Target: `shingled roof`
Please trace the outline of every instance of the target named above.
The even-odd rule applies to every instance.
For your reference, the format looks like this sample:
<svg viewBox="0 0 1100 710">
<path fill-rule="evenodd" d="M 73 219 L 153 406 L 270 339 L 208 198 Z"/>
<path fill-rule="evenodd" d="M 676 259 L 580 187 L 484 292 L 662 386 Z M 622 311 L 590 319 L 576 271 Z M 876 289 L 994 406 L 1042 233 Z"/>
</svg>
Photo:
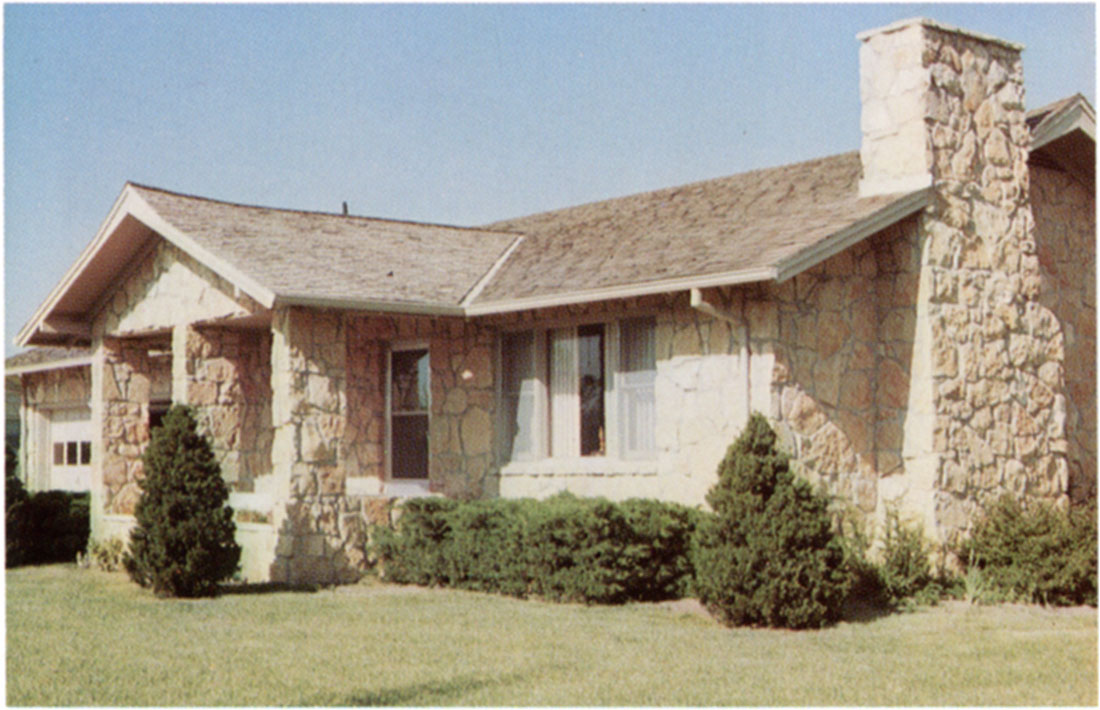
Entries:
<svg viewBox="0 0 1100 710">
<path fill-rule="evenodd" d="M 334 301 L 352 306 L 358 303 L 423 303 L 457 307 L 519 236 L 495 231 L 242 205 L 190 196 L 131 183 L 133 190 L 162 218 L 198 244 L 274 294 L 282 302 Z"/>
<path fill-rule="evenodd" d="M 476 304 L 515 301 L 622 286 L 729 274 L 732 280 L 758 280 L 777 276 L 782 267 L 800 253 L 902 201 L 906 194 L 859 198 L 860 159 L 857 151 L 790 165 L 756 171 L 493 223 L 486 228 L 524 233 L 525 238 L 475 300 Z M 734 279 L 738 273 L 758 278 Z"/>
<path fill-rule="evenodd" d="M 582 205 L 469 228 L 251 206 L 219 201 L 129 183 L 97 236 L 19 334 L 19 345 L 88 343 L 87 323 L 92 309 L 134 255 L 159 234 L 268 308 L 290 304 L 382 311 L 470 316 L 700 287 L 788 278 L 926 206 L 929 191 L 859 197 L 860 159 L 857 151 L 838 155 Z M 1062 165 L 1091 181 L 1095 117 L 1089 102 L 1077 95 L 1028 114 L 1035 144 L 1032 158 Z"/>
</svg>

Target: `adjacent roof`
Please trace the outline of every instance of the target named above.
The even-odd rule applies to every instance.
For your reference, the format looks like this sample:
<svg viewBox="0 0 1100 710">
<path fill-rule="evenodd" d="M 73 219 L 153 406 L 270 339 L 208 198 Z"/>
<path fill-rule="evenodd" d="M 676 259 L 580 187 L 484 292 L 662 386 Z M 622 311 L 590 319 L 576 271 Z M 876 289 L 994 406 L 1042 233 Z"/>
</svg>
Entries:
<svg viewBox="0 0 1100 710">
<path fill-rule="evenodd" d="M 1054 165 L 1074 175 L 1091 189 L 1095 184 L 1095 112 L 1086 99 L 1079 93 L 1069 97 L 1029 112 L 1026 119 L 1032 135 L 1032 141 L 1030 158 L 1032 163 Z"/>
<path fill-rule="evenodd" d="M 86 348 L 69 348 L 43 347 L 29 350 L 6 358 L 5 363 L 5 371 L 6 375 L 22 374 L 35 371 L 89 365 L 93 354 Z"/>
</svg>

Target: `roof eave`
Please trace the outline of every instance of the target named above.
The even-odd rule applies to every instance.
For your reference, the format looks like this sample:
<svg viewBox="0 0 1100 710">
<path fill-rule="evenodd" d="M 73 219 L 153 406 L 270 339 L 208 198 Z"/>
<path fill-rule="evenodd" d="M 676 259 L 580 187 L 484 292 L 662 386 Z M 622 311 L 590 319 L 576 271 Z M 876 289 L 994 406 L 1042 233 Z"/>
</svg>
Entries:
<svg viewBox="0 0 1100 710">
<path fill-rule="evenodd" d="M 811 268 L 930 205 L 932 197 L 931 187 L 906 194 L 870 215 L 781 261 L 776 266 L 776 280 L 781 282 L 791 278 Z"/>
<path fill-rule="evenodd" d="M 468 316 L 481 316 L 607 300 L 617 299 L 702 288 L 787 280 L 928 206 L 931 199 L 931 189 L 927 188 L 903 195 L 879 210 L 820 241 L 812 246 L 772 265 L 703 275 L 659 280 L 644 283 L 626 284 L 586 290 L 469 304 L 465 307 Z"/>
<path fill-rule="evenodd" d="M 305 307 L 365 311 L 395 314 L 448 316 L 463 317 L 468 314 L 462 305 L 430 302 L 394 301 L 316 296 L 305 294 L 278 294 L 273 300 L 271 308 L 298 306 Z"/>
<path fill-rule="evenodd" d="M 627 284 L 561 293 L 495 301 L 468 305 L 465 312 L 470 316 L 482 316 L 597 301 L 627 298 L 716 286 L 761 282 L 774 279 L 776 275 L 775 268 L 762 267 L 695 276 L 666 279 L 642 283 Z"/>
</svg>

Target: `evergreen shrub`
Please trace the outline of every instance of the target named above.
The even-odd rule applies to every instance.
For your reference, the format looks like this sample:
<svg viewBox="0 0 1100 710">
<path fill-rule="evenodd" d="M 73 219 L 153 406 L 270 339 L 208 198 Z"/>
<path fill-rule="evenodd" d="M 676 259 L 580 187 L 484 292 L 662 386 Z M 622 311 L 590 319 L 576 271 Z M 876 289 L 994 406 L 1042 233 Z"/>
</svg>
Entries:
<svg viewBox="0 0 1100 710">
<path fill-rule="evenodd" d="M 560 494 L 543 501 L 498 499 L 462 502 L 438 498 L 415 499 L 406 503 L 393 529 L 375 529 L 372 548 L 382 564 L 382 576 L 389 581 L 473 589 L 521 597 L 534 596 L 550 600 L 607 603 L 674 598 L 683 594 L 692 576 L 688 551 L 696 516 L 694 510 L 677 504 L 635 500 L 619 503 Z"/>
<path fill-rule="evenodd" d="M 839 537 L 833 530 L 826 496 L 815 493 L 807 482 L 790 472 L 789 457 L 777 449 L 775 434 L 761 414 L 754 414 L 719 466 L 719 480 L 706 496 L 713 511 L 699 521 L 693 545 L 695 592 L 715 617 L 729 625 L 758 625 L 795 628 L 820 627 L 838 620 L 849 582 L 844 563 L 844 553 Z"/>
<path fill-rule="evenodd" d="M 1097 553 L 1096 502 L 1064 512 L 1045 502 L 1031 502 L 1026 507 L 1007 493 L 991 505 L 977 521 L 970 537 L 961 544 L 958 555 L 970 574 L 981 580 L 985 597 L 1054 605 L 1097 604 Z"/>
<path fill-rule="evenodd" d="M 151 587 L 158 596 L 198 597 L 216 595 L 218 582 L 229 578 L 237 569 L 241 551 L 234 538 L 235 528 L 232 509 L 227 504 L 229 492 L 207 439 L 198 433 L 194 417 L 187 406 L 174 405 L 166 414 L 160 427 L 154 428 L 143 456 L 145 476 L 140 485 L 143 492 L 135 511 L 136 525 L 131 532 L 129 550 L 124 563 L 131 578 L 142 586 Z"/>
</svg>

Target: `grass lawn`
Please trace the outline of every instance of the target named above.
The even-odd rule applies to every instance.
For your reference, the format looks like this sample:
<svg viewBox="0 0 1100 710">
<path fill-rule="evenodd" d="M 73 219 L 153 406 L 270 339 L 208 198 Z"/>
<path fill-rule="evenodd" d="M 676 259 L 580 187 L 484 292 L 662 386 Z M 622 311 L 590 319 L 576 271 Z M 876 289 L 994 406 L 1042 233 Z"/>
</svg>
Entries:
<svg viewBox="0 0 1100 710">
<path fill-rule="evenodd" d="M 591 607 L 523 601 L 472 593 L 370 584 L 322 591 L 233 594 L 202 601 L 158 600 L 120 575 L 56 565 L 7 571 L 7 702 L 16 705 L 1020 705 L 1094 705 L 1097 701 L 1097 615 L 1094 609 L 1050 610 L 1024 606 L 971 607 L 958 603 L 810 632 L 727 629 L 700 615 L 654 605 Z"/>
</svg>

